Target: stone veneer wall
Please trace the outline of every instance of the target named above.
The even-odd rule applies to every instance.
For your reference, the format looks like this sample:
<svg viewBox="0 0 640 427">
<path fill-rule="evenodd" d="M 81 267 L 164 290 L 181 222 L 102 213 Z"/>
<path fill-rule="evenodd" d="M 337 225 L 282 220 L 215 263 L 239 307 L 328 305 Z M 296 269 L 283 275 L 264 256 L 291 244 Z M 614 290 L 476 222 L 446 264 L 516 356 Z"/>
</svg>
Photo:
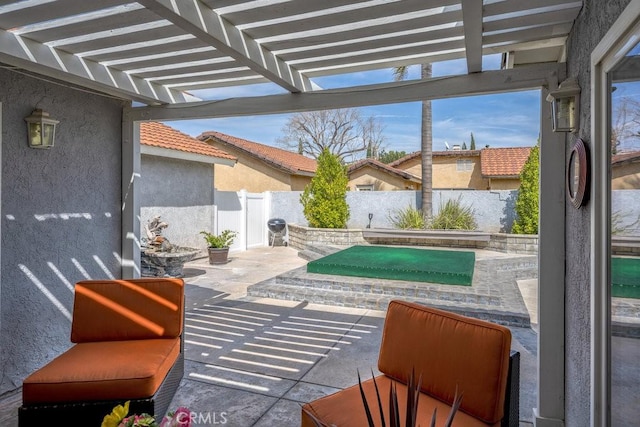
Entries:
<svg viewBox="0 0 640 427">
<path fill-rule="evenodd" d="M 363 229 L 326 229 L 310 228 L 294 224 L 288 224 L 289 236 L 289 246 L 299 250 L 306 250 L 318 246 L 348 246 L 360 244 L 374 244 L 407 245 L 486 249 L 508 253 L 523 254 L 537 254 L 538 244 L 538 237 L 534 235 L 490 234 L 490 241 L 461 240 L 423 237 L 411 238 L 392 236 L 387 237 L 367 238 L 363 237 Z"/>
<path fill-rule="evenodd" d="M 306 250 L 316 246 L 348 246 L 367 243 L 363 237 L 361 229 L 325 229 L 304 227 L 294 224 L 288 224 L 288 231 L 289 245 L 294 248 L 300 250 Z"/>
</svg>

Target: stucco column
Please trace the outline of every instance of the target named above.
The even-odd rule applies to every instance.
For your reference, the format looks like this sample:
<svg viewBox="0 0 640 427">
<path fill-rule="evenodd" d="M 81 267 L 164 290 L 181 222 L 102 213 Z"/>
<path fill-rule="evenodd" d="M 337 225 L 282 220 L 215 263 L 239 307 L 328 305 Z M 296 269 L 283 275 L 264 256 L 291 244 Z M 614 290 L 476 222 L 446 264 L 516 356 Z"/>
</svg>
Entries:
<svg viewBox="0 0 640 427">
<path fill-rule="evenodd" d="M 539 212 L 538 297 L 538 383 L 537 406 L 534 410 L 535 425 L 539 427 L 556 427 L 564 425 L 565 388 L 565 306 L 565 172 L 565 133 L 553 133 L 551 122 L 551 104 L 545 100 L 549 90 L 542 88 L 541 93 L 541 118 Z M 558 85 L 555 76 L 550 82 L 551 90 Z"/>
<path fill-rule="evenodd" d="M 140 124 L 127 119 L 127 115 L 125 110 L 122 127 L 122 176 L 121 213 L 122 269 L 121 274 L 123 278 L 140 278 L 140 259 L 141 255 L 140 234 L 140 204 L 138 187 L 141 170 L 140 161 Z"/>
</svg>

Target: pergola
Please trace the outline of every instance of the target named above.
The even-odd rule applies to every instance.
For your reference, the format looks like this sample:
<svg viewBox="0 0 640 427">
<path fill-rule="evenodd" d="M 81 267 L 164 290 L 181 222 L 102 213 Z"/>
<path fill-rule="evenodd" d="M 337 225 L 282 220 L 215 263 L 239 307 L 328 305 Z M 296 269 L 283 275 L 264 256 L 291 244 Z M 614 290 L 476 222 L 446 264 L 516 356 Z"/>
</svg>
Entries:
<svg viewBox="0 0 640 427">
<path fill-rule="evenodd" d="M 549 103 L 545 96 L 565 78 L 565 42 L 583 1 L 557 0 L 252 0 L 140 0 L 136 2 L 121 0 L 42 0 L 0 1 L 0 62 L 22 72 L 67 83 L 143 104 L 125 109 L 123 128 L 123 175 L 122 258 L 130 261 L 123 267 L 123 277 L 134 276 L 139 260 L 136 238 L 140 230 L 135 183 L 140 166 L 138 122 L 149 120 L 174 120 L 267 114 L 406 102 L 528 89 L 541 89 L 541 151 L 539 276 L 538 419 L 564 419 L 564 216 L 565 139 L 551 130 Z M 453 60 L 466 59 L 467 74 L 463 75 L 324 90 L 312 82 L 317 77 L 409 65 Z M 269 82 L 282 87 L 282 95 L 214 100 L 200 99 L 189 92 Z M 502 53 L 502 70 L 483 71 L 483 56 Z"/>
</svg>

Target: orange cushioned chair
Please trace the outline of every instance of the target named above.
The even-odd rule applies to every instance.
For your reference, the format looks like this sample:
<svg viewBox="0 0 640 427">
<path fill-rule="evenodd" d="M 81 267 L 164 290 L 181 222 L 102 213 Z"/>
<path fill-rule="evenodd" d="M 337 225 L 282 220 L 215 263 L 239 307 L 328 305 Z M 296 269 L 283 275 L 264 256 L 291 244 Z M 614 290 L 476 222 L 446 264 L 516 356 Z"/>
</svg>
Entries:
<svg viewBox="0 0 640 427">
<path fill-rule="evenodd" d="M 392 382 L 396 384 L 401 422 L 404 426 L 408 380 L 414 368 L 416 378 L 422 376 L 418 408 L 417 425 L 429 426 L 434 411 L 437 407 L 437 426 L 442 426 L 448 416 L 457 389 L 462 396 L 461 405 L 454 418 L 453 426 L 518 426 L 519 353 L 510 351 L 511 333 L 508 328 L 489 322 L 463 316 L 413 303 L 392 301 L 389 305 L 385 321 L 377 368 L 383 374 L 376 377 L 387 425 L 389 425 L 389 389 Z M 356 385 L 306 404 L 302 409 L 302 427 L 315 427 L 319 425 L 343 427 L 347 426 L 362 427 L 368 425 L 359 386 Z M 381 420 L 374 384 L 371 379 L 362 383 L 374 420 Z"/>
<path fill-rule="evenodd" d="M 78 282 L 75 287 L 71 340 L 75 344 L 68 350 L 26 378 L 23 383 L 23 404 L 19 409 L 19 426 L 51 425 L 81 422 L 85 425 L 99 425 L 105 415 L 110 413 L 114 406 L 130 401 L 130 413 L 147 413 L 164 416 L 183 375 L 184 363 L 182 335 L 184 320 L 184 283 L 182 279 L 162 278 L 123 280 L 93 280 Z"/>
</svg>

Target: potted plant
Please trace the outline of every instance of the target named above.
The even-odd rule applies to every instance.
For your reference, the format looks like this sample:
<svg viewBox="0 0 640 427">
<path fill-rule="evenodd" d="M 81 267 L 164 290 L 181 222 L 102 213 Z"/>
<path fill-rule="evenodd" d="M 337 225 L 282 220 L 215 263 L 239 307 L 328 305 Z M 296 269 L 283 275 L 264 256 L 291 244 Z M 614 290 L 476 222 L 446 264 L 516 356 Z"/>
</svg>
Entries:
<svg viewBox="0 0 640 427">
<path fill-rule="evenodd" d="M 238 233 L 228 229 L 224 229 L 220 234 L 215 234 L 205 231 L 200 231 L 207 243 L 210 264 L 222 264 L 228 262 L 228 256 L 229 248 L 233 243 L 234 240 Z"/>
</svg>

